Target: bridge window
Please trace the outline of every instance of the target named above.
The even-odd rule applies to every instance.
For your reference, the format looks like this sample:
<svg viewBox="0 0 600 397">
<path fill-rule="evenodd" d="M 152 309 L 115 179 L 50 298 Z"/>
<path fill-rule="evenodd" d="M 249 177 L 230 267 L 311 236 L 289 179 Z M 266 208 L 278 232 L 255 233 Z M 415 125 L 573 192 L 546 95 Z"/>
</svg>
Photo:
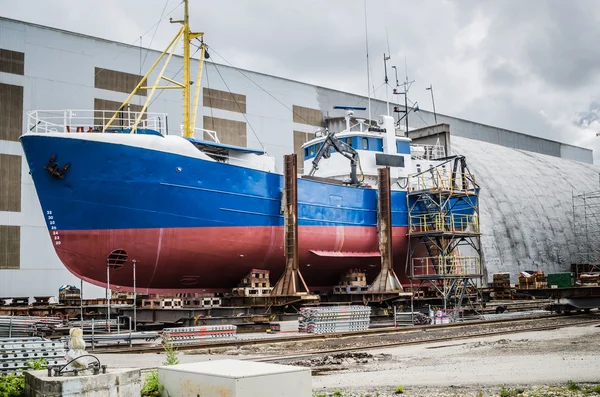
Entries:
<svg viewBox="0 0 600 397">
<path fill-rule="evenodd" d="M 363 139 L 362 137 L 362 149 L 367 150 L 369 149 L 369 143 L 368 138 L 364 137 Z"/>
</svg>

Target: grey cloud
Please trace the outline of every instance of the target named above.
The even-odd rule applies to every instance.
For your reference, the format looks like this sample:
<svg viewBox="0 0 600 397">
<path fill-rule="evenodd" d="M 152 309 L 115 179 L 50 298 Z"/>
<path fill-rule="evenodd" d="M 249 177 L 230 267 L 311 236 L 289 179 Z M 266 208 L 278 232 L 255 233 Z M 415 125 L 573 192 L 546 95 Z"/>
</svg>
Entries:
<svg viewBox="0 0 600 397">
<path fill-rule="evenodd" d="M 588 128 L 592 123 L 596 122 L 600 122 L 600 100 L 593 100 L 590 104 L 588 110 L 580 112 L 578 116 L 574 121 L 574 125 L 584 128 Z"/>
<path fill-rule="evenodd" d="M 600 37 L 600 2 L 593 0 L 564 1 L 560 0 L 512 0 L 492 1 L 470 0 L 416 2 L 392 0 L 367 0 L 372 86 L 379 87 L 383 81 L 383 52 L 388 53 L 387 30 L 392 58 L 388 66 L 397 65 L 400 81 L 404 79 L 404 59 L 408 62 L 409 78 L 416 80 L 411 89 L 411 99 L 425 109 L 431 109 L 431 98 L 425 87 L 433 83 L 438 112 L 569 143 L 588 142 L 594 149 L 600 149 L 600 141 L 586 139 L 584 130 L 598 114 L 580 98 L 588 98 L 597 93 L 594 84 L 600 81 L 600 52 L 596 50 Z M 206 32 L 206 42 L 237 67 L 366 95 L 366 73 L 363 0 L 323 0 L 283 1 L 206 0 L 191 2 L 192 28 Z M 50 2 L 39 0 L 0 0 L 2 15 L 131 44 L 157 22 L 167 0 L 85 2 L 72 0 L 57 0 Z M 163 20 L 159 27 L 151 47 L 162 50 L 175 32 L 176 27 Z M 143 45 L 149 45 L 154 32 L 153 28 L 143 38 Z M 170 0 L 165 8 L 168 12 L 182 0 Z M 170 16 L 176 19 L 181 17 L 181 7 Z M 211 61 L 224 62 L 214 51 Z M 460 37 L 471 44 L 459 46 Z M 387 70 L 393 84 L 393 69 Z M 568 129 L 561 122 L 568 119 Z M 386 97 L 380 89 L 379 98 Z"/>
</svg>

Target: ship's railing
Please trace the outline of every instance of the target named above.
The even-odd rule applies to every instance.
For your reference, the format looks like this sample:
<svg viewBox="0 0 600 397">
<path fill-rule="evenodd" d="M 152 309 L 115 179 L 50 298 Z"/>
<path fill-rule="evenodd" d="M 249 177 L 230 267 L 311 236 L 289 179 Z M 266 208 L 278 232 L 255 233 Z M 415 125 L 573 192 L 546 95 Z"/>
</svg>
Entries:
<svg viewBox="0 0 600 397">
<path fill-rule="evenodd" d="M 412 233 L 438 232 L 447 233 L 458 233 L 462 232 L 475 233 L 479 233 L 479 227 L 478 216 L 475 214 L 470 215 L 464 214 L 451 214 L 429 213 L 425 214 L 413 215 L 409 216 L 409 232 Z"/>
<path fill-rule="evenodd" d="M 61 110 L 35 110 L 27 113 L 28 118 L 27 131 L 36 133 L 59 132 L 85 133 L 90 132 L 102 132 L 105 126 L 115 113 L 115 110 L 100 110 L 65 109 Z M 164 135 L 168 134 L 167 119 L 166 113 L 151 113 L 145 112 L 137 126 L 138 129 L 152 129 Z M 140 113 L 125 109 L 119 112 L 108 128 L 109 130 L 120 129 L 131 129 L 134 125 Z"/>
<path fill-rule="evenodd" d="M 453 256 L 455 255 L 423 257 L 412 258 L 412 277 L 453 277 L 476 276 L 482 275 L 480 258 L 477 256 Z"/>
<path fill-rule="evenodd" d="M 453 172 L 446 169 L 440 169 L 440 167 L 436 167 L 416 174 L 410 175 L 408 179 L 408 192 L 415 191 L 435 190 L 453 192 L 468 192 L 475 193 L 478 187 L 473 179 L 472 174 L 468 173 Z"/>
<path fill-rule="evenodd" d="M 194 131 L 194 137 L 198 139 L 205 140 L 209 137 L 213 142 L 217 143 L 220 143 L 220 140 L 218 138 L 217 132 L 213 130 L 211 130 L 200 128 L 195 128 Z M 180 130 L 183 136 L 183 129 L 184 131 L 183 125 L 181 125 Z"/>
<path fill-rule="evenodd" d="M 445 158 L 446 154 L 444 146 L 438 145 L 432 145 L 410 144 L 411 152 L 411 156 L 413 159 L 426 160 L 435 160 Z"/>
</svg>

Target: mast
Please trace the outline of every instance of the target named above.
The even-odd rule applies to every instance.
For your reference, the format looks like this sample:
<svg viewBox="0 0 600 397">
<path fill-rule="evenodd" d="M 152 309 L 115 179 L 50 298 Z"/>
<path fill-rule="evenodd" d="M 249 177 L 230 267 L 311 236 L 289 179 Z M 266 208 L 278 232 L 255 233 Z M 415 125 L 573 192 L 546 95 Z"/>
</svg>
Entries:
<svg viewBox="0 0 600 397">
<path fill-rule="evenodd" d="M 190 128 L 190 83 L 191 85 L 190 76 L 190 32 L 189 23 L 188 0 L 184 0 L 184 22 L 183 20 L 184 30 L 183 34 L 184 36 L 183 44 L 184 48 L 184 80 L 183 97 L 184 101 L 183 118 L 183 132 L 184 136 L 189 137 L 193 135 L 193 132 Z"/>
<path fill-rule="evenodd" d="M 208 57 L 205 44 L 201 38 L 199 66 L 196 85 L 193 114 L 190 118 L 191 98 L 190 88 L 192 83 L 190 73 L 190 45 L 191 41 L 203 36 L 204 32 L 191 32 L 189 25 L 189 11 L 188 4 L 189 0 L 183 0 L 184 6 L 184 19 L 175 21 L 171 19 L 170 23 L 182 23 L 181 28 L 165 50 L 161 54 L 127 98 L 106 124 L 102 127 L 104 133 L 116 118 L 118 114 L 130 101 L 133 96 L 140 90 L 150 90 L 145 103 L 131 128 L 130 133 L 135 133 L 141 120 L 149 105 L 154 94 L 157 89 L 183 89 L 183 137 L 193 137 L 202 75 L 203 65 L 205 56 Z M 180 83 L 163 75 L 167 66 L 181 38 L 183 38 L 183 59 L 184 81 Z M 149 76 L 159 63 L 163 59 L 167 53 L 169 54 L 153 85 L 144 85 L 147 81 Z M 173 85 L 159 85 L 161 79 Z"/>
<path fill-rule="evenodd" d="M 366 52 L 367 74 L 367 84 L 368 88 L 367 92 L 368 100 L 368 107 L 369 129 L 371 125 L 371 119 L 370 92 L 371 94 L 370 85 L 370 71 L 369 62 L 368 41 L 367 18 L 367 4 L 366 0 L 364 1 L 365 15 L 365 36 Z"/>
</svg>

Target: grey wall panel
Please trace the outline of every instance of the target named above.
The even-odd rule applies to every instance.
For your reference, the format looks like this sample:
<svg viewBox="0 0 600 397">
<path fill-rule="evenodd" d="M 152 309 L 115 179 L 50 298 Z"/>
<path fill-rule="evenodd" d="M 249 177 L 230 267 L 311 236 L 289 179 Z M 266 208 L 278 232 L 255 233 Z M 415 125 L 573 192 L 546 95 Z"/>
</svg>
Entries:
<svg viewBox="0 0 600 397">
<path fill-rule="evenodd" d="M 483 255 L 489 275 L 496 272 L 510 272 L 514 283 L 520 271 L 541 269 L 546 272 L 568 271 L 571 263 L 575 263 L 576 258 L 572 211 L 572 195 L 597 190 L 600 167 L 541 154 L 533 153 L 461 137 L 453 137 L 453 153 L 466 156 L 468 165 L 481 187 L 480 215 Z"/>
<path fill-rule="evenodd" d="M 566 159 L 584 162 L 587 163 L 593 163 L 593 153 L 591 150 L 579 147 L 566 144 L 560 144 L 560 157 Z"/>
</svg>

